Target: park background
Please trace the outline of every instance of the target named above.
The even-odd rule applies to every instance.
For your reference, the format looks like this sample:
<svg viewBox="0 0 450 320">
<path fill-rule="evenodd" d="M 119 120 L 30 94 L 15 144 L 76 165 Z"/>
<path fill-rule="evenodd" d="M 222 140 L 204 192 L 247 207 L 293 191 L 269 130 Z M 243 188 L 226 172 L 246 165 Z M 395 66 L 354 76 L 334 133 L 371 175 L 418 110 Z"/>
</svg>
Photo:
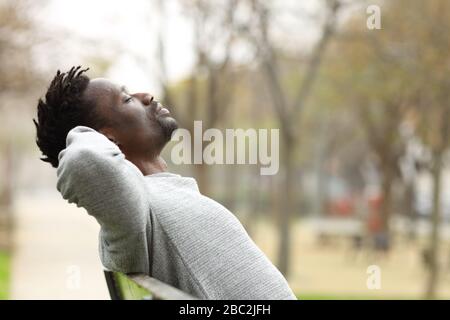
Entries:
<svg viewBox="0 0 450 320">
<path fill-rule="evenodd" d="M 164 153 L 171 171 L 196 178 L 203 193 L 219 201 L 236 214 L 250 235 L 286 277 L 300 299 L 450 299 L 450 172 L 449 168 L 450 62 L 450 2 L 446 0 L 283 0 L 274 1 L 251 0 L 173 0 L 133 1 L 0 0 L 0 299 L 106 299 L 108 295 L 97 251 L 98 225 L 84 210 L 65 202 L 55 188 L 56 170 L 40 160 L 32 121 L 38 101 L 58 69 L 66 71 L 73 65 L 90 66 L 89 77 L 107 77 L 135 91 L 150 92 L 167 105 L 183 127 L 192 130 L 194 120 L 203 120 L 203 128 L 280 128 L 280 171 L 274 176 L 260 176 L 259 165 L 173 165 L 170 161 L 170 144 Z"/>
</svg>

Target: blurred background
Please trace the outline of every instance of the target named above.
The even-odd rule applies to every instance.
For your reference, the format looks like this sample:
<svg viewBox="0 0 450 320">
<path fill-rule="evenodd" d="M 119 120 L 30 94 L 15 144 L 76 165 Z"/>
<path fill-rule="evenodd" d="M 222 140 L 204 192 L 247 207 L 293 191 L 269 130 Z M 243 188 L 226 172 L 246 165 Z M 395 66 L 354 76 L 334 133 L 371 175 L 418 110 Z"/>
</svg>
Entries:
<svg viewBox="0 0 450 320">
<path fill-rule="evenodd" d="M 261 176 L 259 165 L 174 165 L 170 163 L 170 143 L 165 153 L 171 171 L 196 178 L 203 193 L 219 201 L 236 214 L 254 240 L 286 277 L 300 299 L 450 299 L 450 163 L 449 158 L 450 72 L 450 2 L 446 0 L 304 0 L 263 1 L 259 0 L 140 0 L 126 1 L 0 0 L 0 299 L 102 299 L 108 297 L 97 250 L 98 225 L 85 211 L 65 202 L 57 191 L 55 170 L 40 160 L 32 120 L 36 113 L 36 106 L 57 70 L 67 71 L 73 65 L 90 66 L 89 76 L 110 78 L 134 91 L 150 92 L 170 107 L 183 128 L 192 130 L 194 120 L 203 120 L 203 128 L 280 128 L 280 171 L 274 176 Z"/>
</svg>

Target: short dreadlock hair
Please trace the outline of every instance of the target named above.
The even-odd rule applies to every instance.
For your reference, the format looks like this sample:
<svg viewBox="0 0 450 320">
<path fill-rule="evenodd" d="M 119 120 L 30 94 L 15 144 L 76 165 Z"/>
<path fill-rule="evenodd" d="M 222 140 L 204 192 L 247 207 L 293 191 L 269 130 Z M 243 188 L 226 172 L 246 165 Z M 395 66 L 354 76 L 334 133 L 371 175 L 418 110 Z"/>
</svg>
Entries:
<svg viewBox="0 0 450 320">
<path fill-rule="evenodd" d="M 69 131 L 73 128 L 80 125 L 88 126 L 97 129 L 100 124 L 100 118 L 96 116 L 94 103 L 82 98 L 83 93 L 87 87 L 90 79 L 83 73 L 90 69 L 81 69 L 81 65 L 70 69 L 70 71 L 62 73 L 59 69 L 53 79 L 45 95 L 45 101 L 39 98 L 37 109 L 37 120 L 33 119 L 36 129 L 36 143 L 44 156 L 40 159 L 45 162 L 49 162 L 54 168 L 58 167 L 58 156 L 61 150 L 66 149 L 66 138 Z"/>
</svg>

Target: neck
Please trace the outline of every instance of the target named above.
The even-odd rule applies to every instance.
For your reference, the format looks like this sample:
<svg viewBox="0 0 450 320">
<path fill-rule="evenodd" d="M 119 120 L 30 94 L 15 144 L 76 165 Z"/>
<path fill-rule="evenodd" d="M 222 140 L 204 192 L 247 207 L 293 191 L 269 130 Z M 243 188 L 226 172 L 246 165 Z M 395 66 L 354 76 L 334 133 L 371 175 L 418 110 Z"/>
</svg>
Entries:
<svg viewBox="0 0 450 320">
<path fill-rule="evenodd" d="M 162 157 L 158 155 L 154 158 L 150 160 L 148 159 L 127 159 L 131 162 L 137 166 L 140 170 L 144 176 L 167 171 L 167 165 L 165 161 Z"/>
</svg>

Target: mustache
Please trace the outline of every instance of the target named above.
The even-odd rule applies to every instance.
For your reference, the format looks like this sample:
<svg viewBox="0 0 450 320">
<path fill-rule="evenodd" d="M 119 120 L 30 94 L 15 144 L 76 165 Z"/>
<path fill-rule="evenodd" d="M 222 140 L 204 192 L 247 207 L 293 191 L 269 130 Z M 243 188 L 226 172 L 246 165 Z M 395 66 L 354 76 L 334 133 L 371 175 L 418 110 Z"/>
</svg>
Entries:
<svg viewBox="0 0 450 320">
<path fill-rule="evenodd" d="M 152 100 L 149 106 L 152 113 L 156 113 L 158 110 L 158 106 L 161 105 L 158 100 Z"/>
<path fill-rule="evenodd" d="M 156 100 L 152 100 L 152 102 L 150 104 L 150 110 L 153 115 L 154 115 L 158 114 L 161 110 L 162 109 L 166 107 L 161 103 L 162 102 Z"/>
</svg>

